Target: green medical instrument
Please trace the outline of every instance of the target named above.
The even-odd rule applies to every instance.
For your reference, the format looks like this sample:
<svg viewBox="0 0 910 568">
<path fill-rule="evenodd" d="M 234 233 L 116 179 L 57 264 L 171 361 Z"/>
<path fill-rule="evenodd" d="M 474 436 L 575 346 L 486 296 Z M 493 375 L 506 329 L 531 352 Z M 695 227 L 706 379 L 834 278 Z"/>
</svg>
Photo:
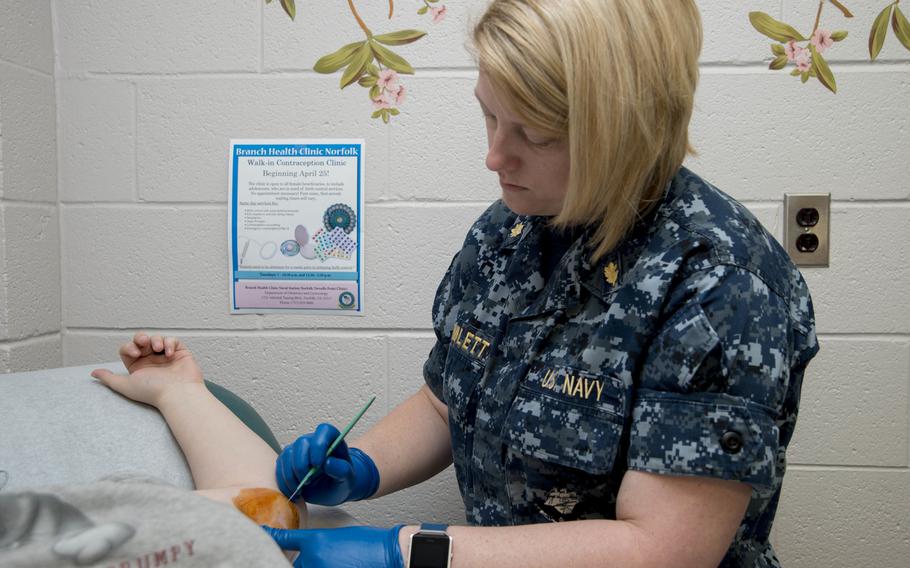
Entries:
<svg viewBox="0 0 910 568">
<path fill-rule="evenodd" d="M 343 441 L 346 436 L 376 399 L 376 396 L 373 396 L 349 423 L 329 447 L 326 454 L 327 459 L 337 446 Z M 312 466 L 307 473 L 289 499 L 288 502 L 291 502 L 297 494 L 318 470 L 318 466 Z"/>
</svg>

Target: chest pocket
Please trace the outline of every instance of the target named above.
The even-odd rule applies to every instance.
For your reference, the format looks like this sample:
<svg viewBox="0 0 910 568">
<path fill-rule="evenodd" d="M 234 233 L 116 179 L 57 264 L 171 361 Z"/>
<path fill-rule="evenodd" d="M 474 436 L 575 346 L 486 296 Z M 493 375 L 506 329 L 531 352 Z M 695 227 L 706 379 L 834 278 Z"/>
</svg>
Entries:
<svg viewBox="0 0 910 568">
<path fill-rule="evenodd" d="M 613 475 L 629 405 L 624 384 L 619 379 L 606 375 L 595 376 L 564 369 L 560 371 L 539 368 L 532 370 L 521 386 L 507 417 L 503 432 L 506 472 L 514 523 L 527 523 L 596 518 L 613 518 L 615 514 L 615 494 L 621 475 Z"/>
</svg>

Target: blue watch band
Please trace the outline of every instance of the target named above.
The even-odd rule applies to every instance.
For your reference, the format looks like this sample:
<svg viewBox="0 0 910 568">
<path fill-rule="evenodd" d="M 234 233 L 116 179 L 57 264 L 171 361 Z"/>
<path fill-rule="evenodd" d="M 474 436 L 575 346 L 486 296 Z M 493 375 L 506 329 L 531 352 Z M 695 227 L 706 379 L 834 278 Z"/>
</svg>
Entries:
<svg viewBox="0 0 910 568">
<path fill-rule="evenodd" d="M 421 531 L 446 532 L 448 526 L 447 524 L 423 523 L 419 526 Z"/>
</svg>

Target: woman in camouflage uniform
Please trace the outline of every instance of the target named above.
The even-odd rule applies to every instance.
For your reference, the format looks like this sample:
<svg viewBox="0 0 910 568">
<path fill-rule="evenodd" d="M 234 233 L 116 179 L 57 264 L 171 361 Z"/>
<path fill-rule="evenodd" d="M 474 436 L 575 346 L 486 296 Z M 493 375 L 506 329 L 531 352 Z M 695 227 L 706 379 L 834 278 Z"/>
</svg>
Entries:
<svg viewBox="0 0 910 568">
<path fill-rule="evenodd" d="M 480 71 L 476 91 L 488 133 L 487 167 L 498 174 L 503 195 L 473 225 L 440 284 L 432 312 L 437 341 L 424 367 L 425 386 L 348 449 L 345 445 L 325 460 L 326 449 L 338 431 L 325 424 L 285 449 L 278 461 L 278 484 L 289 495 L 312 465 L 324 465 L 321 476 L 303 490 L 306 501 L 327 504 L 381 496 L 427 479 L 454 461 L 469 526 L 450 527 L 454 566 L 778 566 L 769 535 L 778 500 L 805 367 L 817 350 L 811 301 L 804 281 L 781 247 L 743 206 L 681 165 L 690 148 L 688 137 L 703 34 L 695 0 L 496 0 L 477 23 L 473 35 Z M 369 527 L 273 533 L 281 546 L 303 550 L 298 566 L 400 566 L 415 525 L 388 530 Z"/>
</svg>

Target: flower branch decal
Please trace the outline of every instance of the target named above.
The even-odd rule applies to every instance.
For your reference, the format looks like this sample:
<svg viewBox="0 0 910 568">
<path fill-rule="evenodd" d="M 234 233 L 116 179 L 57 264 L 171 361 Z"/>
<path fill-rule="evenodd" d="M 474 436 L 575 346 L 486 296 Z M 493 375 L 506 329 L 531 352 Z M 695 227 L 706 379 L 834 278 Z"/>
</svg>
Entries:
<svg viewBox="0 0 910 568">
<path fill-rule="evenodd" d="M 407 29 L 375 35 L 361 17 L 352 0 L 347 0 L 349 10 L 364 34 L 366 39 L 346 44 L 337 50 L 320 58 L 314 65 L 314 71 L 325 74 L 332 74 L 342 69 L 339 88 L 343 89 L 355 83 L 368 90 L 368 96 L 374 108 L 372 119 L 380 118 L 387 124 L 393 116 L 401 114 L 398 108 L 406 99 L 406 86 L 400 82 L 400 75 L 414 75 L 414 69 L 407 60 L 392 49 L 415 42 L 425 36 L 426 32 L 414 29 Z M 442 21 L 446 14 L 446 6 L 431 6 L 440 0 L 421 0 L 423 6 L 416 11 L 421 15 L 430 13 L 434 24 Z M 296 14 L 295 0 L 280 0 L 282 7 L 288 16 L 293 20 Z M 389 0 L 388 19 L 394 16 L 394 0 Z M 267 5 L 273 0 L 265 0 Z"/>
<path fill-rule="evenodd" d="M 445 17 L 447 10 L 445 5 L 438 7 L 431 6 L 436 3 L 440 0 L 423 0 L 424 5 L 417 10 L 417 15 L 423 15 L 429 13 L 431 14 L 431 18 L 434 24 L 441 22 Z"/>
<path fill-rule="evenodd" d="M 816 78 L 825 87 L 833 93 L 837 92 L 836 80 L 832 71 L 823 54 L 835 44 L 847 38 L 848 31 L 830 31 L 820 27 L 822 10 L 828 2 L 839 9 L 846 18 L 854 18 L 850 10 L 839 0 L 820 0 L 813 29 L 809 37 L 803 36 L 796 28 L 778 20 L 763 12 L 749 12 L 749 19 L 754 28 L 764 35 L 778 42 L 770 45 L 774 58 L 769 65 L 770 70 L 782 70 L 792 63 L 794 68 L 790 72 L 790 76 L 799 77 L 804 84 L 811 78 Z M 880 53 L 888 32 L 889 21 L 895 35 L 903 46 L 910 50 L 910 24 L 898 5 L 901 0 L 894 0 L 883 9 L 873 23 L 869 39 L 870 60 L 874 61 Z"/>
</svg>

